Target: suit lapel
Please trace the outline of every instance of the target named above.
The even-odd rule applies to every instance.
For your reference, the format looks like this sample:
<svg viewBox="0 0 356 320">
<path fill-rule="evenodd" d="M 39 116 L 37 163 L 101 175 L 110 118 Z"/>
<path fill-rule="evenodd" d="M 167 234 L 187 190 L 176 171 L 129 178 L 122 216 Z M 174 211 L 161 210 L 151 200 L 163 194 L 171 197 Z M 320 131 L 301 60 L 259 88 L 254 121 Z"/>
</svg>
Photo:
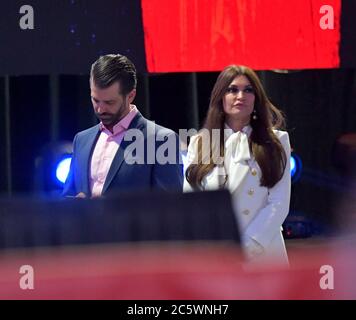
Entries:
<svg viewBox="0 0 356 320">
<path fill-rule="evenodd" d="M 90 130 L 86 136 L 86 140 L 82 146 L 79 153 L 78 151 L 80 168 L 81 168 L 80 172 L 84 172 L 83 173 L 80 178 L 81 191 L 88 195 L 92 194 L 91 193 L 89 185 L 89 165 L 91 162 L 91 156 L 95 145 L 100 133 L 99 128 L 99 124 Z"/>
<path fill-rule="evenodd" d="M 107 176 L 103 187 L 102 194 L 104 194 L 107 190 L 115 176 L 116 176 L 122 167 L 124 160 L 124 156 L 126 147 L 132 142 L 128 141 L 125 141 L 124 137 L 113 160 L 111 165 Z M 144 129 L 145 127 L 145 119 L 141 114 L 139 111 L 132 121 L 128 129 L 129 130 L 134 128 L 142 130 L 145 135 Z"/>
</svg>

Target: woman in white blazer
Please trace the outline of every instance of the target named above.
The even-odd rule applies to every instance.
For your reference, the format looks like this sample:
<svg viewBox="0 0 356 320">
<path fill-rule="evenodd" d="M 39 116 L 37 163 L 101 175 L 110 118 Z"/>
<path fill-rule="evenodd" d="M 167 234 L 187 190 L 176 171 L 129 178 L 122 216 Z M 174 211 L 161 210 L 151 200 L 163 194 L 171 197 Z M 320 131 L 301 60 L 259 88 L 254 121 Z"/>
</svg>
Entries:
<svg viewBox="0 0 356 320">
<path fill-rule="evenodd" d="M 192 137 L 188 149 L 187 162 L 184 185 L 184 191 L 207 190 L 226 188 L 230 190 L 237 220 L 242 237 L 243 249 L 249 265 L 264 265 L 268 264 L 288 266 L 288 259 L 281 227 L 289 211 L 291 183 L 290 172 L 290 148 L 288 132 L 277 130 L 285 123 L 281 112 L 270 102 L 256 73 L 248 67 L 232 65 L 225 68 L 220 74 L 212 91 L 209 108 L 205 124 L 198 134 Z"/>
</svg>

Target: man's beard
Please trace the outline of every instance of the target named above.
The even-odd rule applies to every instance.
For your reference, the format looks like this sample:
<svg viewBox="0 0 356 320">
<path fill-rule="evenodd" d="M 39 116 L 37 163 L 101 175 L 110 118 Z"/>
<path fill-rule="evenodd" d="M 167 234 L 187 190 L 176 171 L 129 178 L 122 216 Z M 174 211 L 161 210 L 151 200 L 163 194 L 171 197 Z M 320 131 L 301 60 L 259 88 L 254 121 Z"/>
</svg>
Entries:
<svg viewBox="0 0 356 320">
<path fill-rule="evenodd" d="M 112 127 L 117 124 L 120 120 L 120 113 L 112 114 L 108 113 L 98 114 L 100 113 L 95 113 L 96 117 L 106 126 Z"/>
</svg>

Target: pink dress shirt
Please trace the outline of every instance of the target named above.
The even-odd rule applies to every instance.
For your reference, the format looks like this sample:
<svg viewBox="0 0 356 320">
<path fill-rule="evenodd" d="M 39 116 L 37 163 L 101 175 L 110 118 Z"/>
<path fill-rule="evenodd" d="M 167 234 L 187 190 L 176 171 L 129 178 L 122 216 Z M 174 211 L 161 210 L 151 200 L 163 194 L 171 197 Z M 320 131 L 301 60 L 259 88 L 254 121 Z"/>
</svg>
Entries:
<svg viewBox="0 0 356 320">
<path fill-rule="evenodd" d="M 101 132 L 92 155 L 90 167 L 90 185 L 92 197 L 97 197 L 101 196 L 105 181 L 113 160 L 123 139 L 124 135 L 133 119 L 138 111 L 135 105 L 130 105 L 130 112 L 113 127 L 113 134 L 100 122 L 100 128 Z"/>
</svg>

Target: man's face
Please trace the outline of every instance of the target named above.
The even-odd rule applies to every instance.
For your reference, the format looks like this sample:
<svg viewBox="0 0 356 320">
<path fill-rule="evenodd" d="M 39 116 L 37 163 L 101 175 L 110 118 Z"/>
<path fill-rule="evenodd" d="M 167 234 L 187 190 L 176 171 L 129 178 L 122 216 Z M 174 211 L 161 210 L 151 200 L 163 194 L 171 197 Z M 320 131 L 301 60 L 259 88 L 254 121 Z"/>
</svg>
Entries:
<svg viewBox="0 0 356 320">
<path fill-rule="evenodd" d="M 90 81 L 91 97 L 94 110 L 96 115 L 100 121 L 104 124 L 107 129 L 112 130 L 113 126 L 117 124 L 123 117 L 125 117 L 130 110 L 130 104 L 133 100 L 135 96 L 136 90 L 132 90 L 129 94 L 125 95 L 121 94 L 121 87 L 119 82 L 113 83 L 110 87 L 102 89 L 96 86 L 92 80 Z"/>
</svg>

